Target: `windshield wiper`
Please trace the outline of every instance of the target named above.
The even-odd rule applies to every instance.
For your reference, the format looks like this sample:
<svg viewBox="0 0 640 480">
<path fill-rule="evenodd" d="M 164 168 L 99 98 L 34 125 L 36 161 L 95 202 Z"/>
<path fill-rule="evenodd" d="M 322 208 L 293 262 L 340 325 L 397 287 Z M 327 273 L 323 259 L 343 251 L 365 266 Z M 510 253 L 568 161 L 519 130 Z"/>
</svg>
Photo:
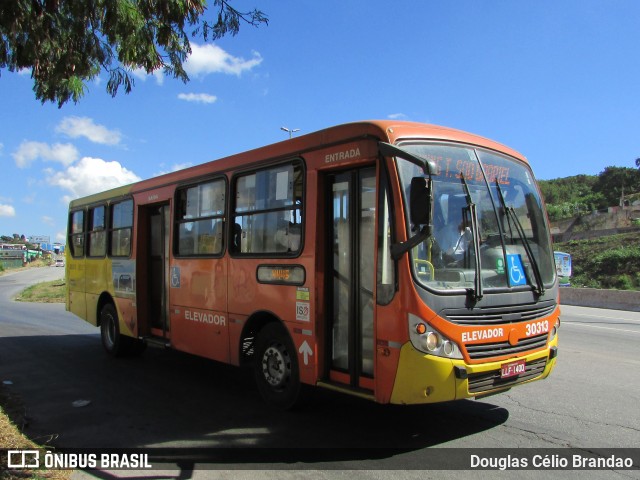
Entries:
<svg viewBox="0 0 640 480">
<path fill-rule="evenodd" d="M 464 187 L 467 205 L 471 218 L 471 229 L 473 237 L 474 249 L 475 269 L 474 290 L 471 292 L 474 300 L 480 300 L 483 296 L 483 290 L 481 272 L 480 242 L 476 204 L 473 202 L 468 184 L 462 171 L 460 173 L 461 181 Z"/>
<path fill-rule="evenodd" d="M 521 223 L 518 218 L 517 214 L 513 206 L 508 207 L 497 179 L 496 180 L 496 185 L 500 202 L 507 216 L 510 226 L 512 222 L 519 237 L 530 260 L 536 284 L 534 289 L 537 294 L 540 295 L 544 294 L 545 290 L 544 285 L 537 260 L 534 255 Z"/>
</svg>

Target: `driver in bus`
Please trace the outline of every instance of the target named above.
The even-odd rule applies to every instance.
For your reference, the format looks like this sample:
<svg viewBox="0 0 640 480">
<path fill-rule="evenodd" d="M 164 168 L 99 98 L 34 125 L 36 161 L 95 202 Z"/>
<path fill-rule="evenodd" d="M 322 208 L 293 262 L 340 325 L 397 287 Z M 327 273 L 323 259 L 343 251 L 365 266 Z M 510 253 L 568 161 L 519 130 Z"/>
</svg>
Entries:
<svg viewBox="0 0 640 480">
<path fill-rule="evenodd" d="M 450 247 L 446 250 L 445 254 L 453 258 L 455 262 L 459 262 L 463 260 L 466 253 L 471 245 L 472 241 L 472 235 L 471 231 L 469 227 L 464 225 L 464 222 L 461 222 L 458 226 L 458 236 L 456 240 L 454 245 Z"/>
</svg>

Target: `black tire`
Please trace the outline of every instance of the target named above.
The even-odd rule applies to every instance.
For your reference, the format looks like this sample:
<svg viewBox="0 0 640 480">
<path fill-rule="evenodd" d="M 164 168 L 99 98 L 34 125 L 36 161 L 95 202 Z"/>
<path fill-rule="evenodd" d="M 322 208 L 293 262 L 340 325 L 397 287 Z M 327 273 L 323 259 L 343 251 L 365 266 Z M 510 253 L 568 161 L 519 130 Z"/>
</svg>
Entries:
<svg viewBox="0 0 640 480">
<path fill-rule="evenodd" d="M 100 322 L 101 338 L 103 347 L 108 354 L 116 357 L 122 355 L 125 349 L 124 346 L 123 337 L 120 335 L 118 318 L 116 310 L 113 304 L 109 303 L 104 305 L 100 312 Z"/>
<path fill-rule="evenodd" d="M 101 338 L 103 347 L 108 354 L 115 357 L 140 355 L 146 349 L 146 345 L 142 340 L 122 335 L 119 329 L 119 322 L 116 309 L 113 304 L 109 303 L 104 306 L 100 313 L 100 320 Z"/>
<path fill-rule="evenodd" d="M 300 379 L 297 354 L 293 343 L 284 327 L 277 323 L 269 323 L 259 332 L 256 342 L 254 373 L 257 386 L 262 398 L 269 404 L 283 410 L 290 409 L 296 405 L 300 397 Z"/>
</svg>

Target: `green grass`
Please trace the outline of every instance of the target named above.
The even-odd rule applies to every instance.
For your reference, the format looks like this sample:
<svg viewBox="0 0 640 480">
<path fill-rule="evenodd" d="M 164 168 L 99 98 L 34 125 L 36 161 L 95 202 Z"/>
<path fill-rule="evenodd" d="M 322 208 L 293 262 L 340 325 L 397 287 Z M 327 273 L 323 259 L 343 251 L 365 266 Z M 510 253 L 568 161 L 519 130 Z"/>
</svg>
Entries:
<svg viewBox="0 0 640 480">
<path fill-rule="evenodd" d="M 66 285 L 64 279 L 38 283 L 27 288 L 18 295 L 15 299 L 16 301 L 46 303 L 64 303 L 66 295 Z"/>
</svg>

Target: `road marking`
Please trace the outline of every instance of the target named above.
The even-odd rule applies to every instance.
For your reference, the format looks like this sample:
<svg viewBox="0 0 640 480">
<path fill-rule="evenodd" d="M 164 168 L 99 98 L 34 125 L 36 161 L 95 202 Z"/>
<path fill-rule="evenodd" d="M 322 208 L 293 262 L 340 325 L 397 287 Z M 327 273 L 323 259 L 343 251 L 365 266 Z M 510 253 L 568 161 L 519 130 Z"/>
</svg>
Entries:
<svg viewBox="0 0 640 480">
<path fill-rule="evenodd" d="M 616 328 L 600 326 L 591 324 L 587 324 L 576 322 L 567 321 L 563 321 L 560 326 L 568 325 L 580 326 L 590 328 L 595 328 L 599 329 L 612 330 L 618 332 L 624 332 L 629 333 L 640 334 L 640 331 L 633 330 L 629 330 Z"/>
<path fill-rule="evenodd" d="M 640 312 L 623 310 L 616 311 L 616 316 L 610 316 L 615 312 L 609 309 L 603 310 L 601 314 L 587 313 L 585 312 L 596 310 L 589 307 L 585 307 L 569 305 L 561 305 L 562 310 L 561 313 L 561 317 L 565 316 L 573 318 L 577 317 L 580 318 L 592 318 L 606 320 L 622 320 L 640 324 Z M 607 313 L 607 315 L 603 315 L 602 313 Z"/>
<path fill-rule="evenodd" d="M 585 317 L 601 319 L 614 320 L 629 322 L 640 324 L 640 320 L 630 319 L 632 318 L 616 317 L 610 317 L 597 315 L 593 315 L 579 314 L 580 317 Z"/>
</svg>

